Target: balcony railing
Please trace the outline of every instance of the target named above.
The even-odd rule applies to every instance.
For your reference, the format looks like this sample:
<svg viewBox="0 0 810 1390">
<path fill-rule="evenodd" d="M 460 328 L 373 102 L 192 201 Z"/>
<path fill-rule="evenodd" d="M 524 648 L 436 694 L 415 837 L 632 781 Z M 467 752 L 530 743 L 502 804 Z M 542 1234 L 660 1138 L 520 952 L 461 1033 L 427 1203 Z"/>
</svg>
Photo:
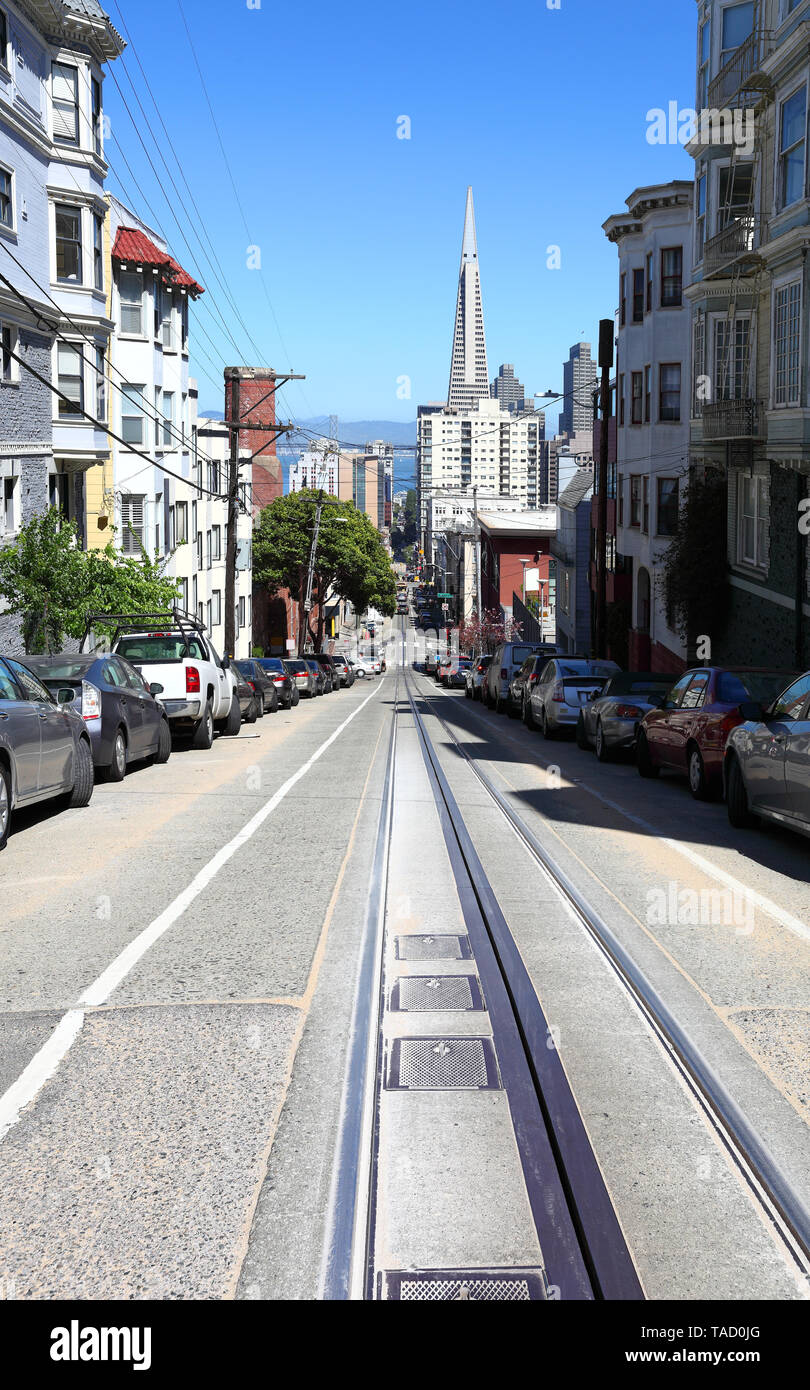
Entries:
<svg viewBox="0 0 810 1390">
<path fill-rule="evenodd" d="M 735 218 L 725 228 L 705 242 L 703 260 L 704 276 L 713 275 L 729 267 L 735 262 L 748 257 L 752 257 L 758 238 L 757 220 L 752 214 Z"/>
<path fill-rule="evenodd" d="M 743 106 L 751 92 L 769 90 L 771 83 L 761 73 L 762 63 L 771 51 L 772 43 L 771 32 L 763 29 L 755 29 L 726 62 L 709 85 L 708 102 L 710 108 Z"/>
<path fill-rule="evenodd" d="M 764 420 L 764 411 L 762 402 L 747 398 L 704 403 L 702 411 L 703 435 L 705 440 L 721 441 L 731 439 L 759 439 L 763 438 Z"/>
</svg>

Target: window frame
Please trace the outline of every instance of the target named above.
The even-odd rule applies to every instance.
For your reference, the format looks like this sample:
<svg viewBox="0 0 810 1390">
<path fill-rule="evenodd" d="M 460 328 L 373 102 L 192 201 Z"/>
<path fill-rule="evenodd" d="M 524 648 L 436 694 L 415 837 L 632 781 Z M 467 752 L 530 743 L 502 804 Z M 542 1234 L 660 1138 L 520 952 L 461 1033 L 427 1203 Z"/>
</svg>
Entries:
<svg viewBox="0 0 810 1390">
<path fill-rule="evenodd" d="M 55 382 L 58 390 L 62 394 L 55 397 L 56 417 L 60 422 L 76 418 L 83 419 L 85 408 L 85 361 L 82 345 L 74 342 L 57 340 L 55 344 L 56 360 Z M 65 390 L 63 382 L 78 381 L 78 403 L 73 409 L 69 408 L 62 396 L 69 395 Z M 61 370 L 61 355 L 70 352 L 78 361 L 78 371 L 74 373 L 66 373 Z"/>
<path fill-rule="evenodd" d="M 644 266 L 633 268 L 632 275 L 632 286 L 631 321 L 633 325 L 642 324 L 644 317 L 645 291 Z"/>
<path fill-rule="evenodd" d="M 143 275 L 134 270 L 126 271 L 121 270 L 118 276 L 117 287 L 119 311 L 119 323 L 121 336 L 141 340 L 145 339 L 146 335 L 144 329 L 144 292 L 145 288 Z M 137 332 L 130 328 L 124 326 L 124 313 L 125 309 L 132 311 L 135 307 L 137 301 L 125 297 L 122 293 L 122 285 L 125 280 L 132 283 L 138 283 L 140 287 L 140 296 L 137 303 L 139 328 Z"/>
<path fill-rule="evenodd" d="M 770 510 L 769 477 L 763 474 L 747 475 L 742 472 L 738 481 L 737 522 L 737 565 L 763 573 L 768 570 L 768 541 L 767 528 Z M 754 507 L 752 512 L 746 512 L 746 486 L 754 483 L 753 495 Z M 746 554 L 746 524 L 750 519 L 753 541 L 752 554 Z"/>
<path fill-rule="evenodd" d="M 801 368 L 803 341 L 803 301 L 801 277 L 794 276 L 789 279 L 772 285 L 771 365 L 771 408 L 795 408 L 801 405 Z M 779 301 L 781 295 L 787 296 L 783 321 L 785 329 L 784 349 L 781 355 L 778 347 Z M 790 297 L 793 291 L 797 291 L 798 304 L 795 312 L 791 311 Z M 789 395 L 791 375 L 795 378 L 795 395 Z M 789 331 L 792 325 L 796 330 L 792 348 Z M 780 374 L 784 378 L 780 386 Z"/>
<path fill-rule="evenodd" d="M 629 497 L 629 529 L 640 530 L 641 514 L 641 475 L 630 474 L 629 478 L 630 482 Z"/>
<path fill-rule="evenodd" d="M 144 436 L 146 417 L 144 407 L 144 400 L 145 384 L 123 383 L 121 387 L 121 435 L 126 447 L 143 450 L 146 444 Z M 126 421 L 136 419 L 140 422 L 140 431 L 138 440 L 128 438 Z M 132 405 L 133 409 L 129 411 L 124 410 L 127 404 Z"/>
<path fill-rule="evenodd" d="M 93 234 L 93 285 L 95 290 L 103 292 L 105 288 L 104 263 L 104 217 L 96 211 L 92 213 Z"/>
<path fill-rule="evenodd" d="M 682 400 L 683 378 L 682 362 L 661 362 L 659 366 L 659 388 L 658 419 L 659 423 L 680 423 L 682 416 Z M 677 371 L 677 413 L 665 413 L 664 399 L 665 395 L 675 396 L 675 387 L 664 388 L 664 374 L 666 370 Z M 667 411 L 675 411 L 676 407 L 668 406 Z"/>
<path fill-rule="evenodd" d="M 19 330 L 16 325 L 0 319 L 0 386 L 14 386 L 19 384 L 20 376 L 19 365 L 10 354 L 14 353 L 19 354 Z M 5 341 L 8 335 L 8 343 Z"/>
<path fill-rule="evenodd" d="M 664 476 L 656 475 L 656 528 L 655 533 L 656 537 L 671 538 L 675 533 L 679 513 L 680 491 L 679 477 L 675 476 Z M 661 520 L 667 513 L 667 507 L 673 508 L 673 522 L 672 529 L 662 531 Z M 671 485 L 674 502 L 674 508 L 671 500 L 668 504 L 662 504 L 662 485 Z"/>
<path fill-rule="evenodd" d="M 779 101 L 776 134 L 776 157 L 775 161 L 776 179 L 776 211 L 781 212 L 795 206 L 807 196 L 807 131 L 808 111 L 807 80 L 801 82 L 788 94 Z M 785 106 L 801 93 L 804 95 L 804 117 L 801 136 L 787 147 L 783 147 L 783 123 Z M 789 202 L 786 199 L 786 180 L 787 168 L 786 159 L 796 151 L 799 147 L 803 148 L 803 168 L 801 189 L 798 195 Z"/>
<path fill-rule="evenodd" d="M 81 148 L 80 99 L 79 66 L 53 58 L 51 65 L 50 97 L 51 103 L 51 136 L 53 143 L 68 148 Z M 57 98 L 55 94 L 55 78 L 57 69 L 75 74 L 75 101 L 68 103 L 62 98 Z M 74 114 L 75 138 L 68 138 L 57 134 L 55 117 L 57 110 L 61 110 L 66 107 L 70 107 Z"/>
<path fill-rule="evenodd" d="M 16 231 L 16 225 L 15 170 L 3 161 L 0 165 L 0 175 L 6 176 L 8 180 L 8 193 L 3 192 L 1 196 L 7 200 L 8 220 L 4 220 L 0 215 L 0 230 L 13 235 Z"/>
<path fill-rule="evenodd" d="M 84 285 L 84 259 L 82 206 L 63 203 L 54 203 L 55 261 L 55 273 L 56 283 L 63 286 L 74 286 L 81 289 Z M 78 267 L 76 277 L 59 274 L 59 252 L 60 244 L 77 248 Z M 58 227 L 59 217 L 67 215 L 76 217 L 78 232 L 77 238 L 60 237 Z"/>
<path fill-rule="evenodd" d="M 684 262 L 682 245 L 662 247 L 660 251 L 660 286 L 659 307 L 664 309 L 683 308 L 683 268 Z M 676 258 L 677 271 L 667 274 L 665 267 L 665 259 L 668 255 Z M 667 288 L 668 282 L 670 285 L 669 298 Z"/>
<path fill-rule="evenodd" d="M 638 426 L 643 424 L 643 402 L 644 380 L 643 371 L 635 371 L 631 372 L 630 421 L 630 426 Z"/>
</svg>

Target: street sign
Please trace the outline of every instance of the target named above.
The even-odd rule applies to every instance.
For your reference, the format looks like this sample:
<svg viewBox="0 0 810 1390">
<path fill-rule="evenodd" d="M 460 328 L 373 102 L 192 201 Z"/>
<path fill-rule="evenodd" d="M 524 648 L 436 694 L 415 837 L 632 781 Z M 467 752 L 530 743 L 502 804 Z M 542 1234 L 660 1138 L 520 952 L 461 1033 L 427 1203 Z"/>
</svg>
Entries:
<svg viewBox="0 0 810 1390">
<path fill-rule="evenodd" d="M 286 641 L 286 647 L 287 651 L 291 652 L 295 651 L 296 647 L 296 643 L 294 639 L 289 639 L 289 637 Z"/>
<path fill-rule="evenodd" d="M 439 592 L 437 596 L 443 599 L 449 599 L 453 597 L 452 593 L 446 593 Z"/>
</svg>

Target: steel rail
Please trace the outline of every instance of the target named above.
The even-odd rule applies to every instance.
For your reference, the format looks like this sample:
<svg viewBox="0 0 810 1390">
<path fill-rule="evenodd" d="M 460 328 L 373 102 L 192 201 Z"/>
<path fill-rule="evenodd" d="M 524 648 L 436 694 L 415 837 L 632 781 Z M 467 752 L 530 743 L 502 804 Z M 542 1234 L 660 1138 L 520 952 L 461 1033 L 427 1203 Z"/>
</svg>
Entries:
<svg viewBox="0 0 810 1390">
<path fill-rule="evenodd" d="M 810 1210 L 792 1186 L 768 1147 L 684 1027 L 677 1020 L 650 981 L 613 932 L 494 784 L 474 761 L 442 716 L 432 712 L 466 763 L 574 911 L 578 918 L 606 955 L 636 1001 L 658 1029 L 711 1114 L 739 1162 L 747 1168 L 765 1195 L 804 1257 L 810 1262 Z"/>
</svg>

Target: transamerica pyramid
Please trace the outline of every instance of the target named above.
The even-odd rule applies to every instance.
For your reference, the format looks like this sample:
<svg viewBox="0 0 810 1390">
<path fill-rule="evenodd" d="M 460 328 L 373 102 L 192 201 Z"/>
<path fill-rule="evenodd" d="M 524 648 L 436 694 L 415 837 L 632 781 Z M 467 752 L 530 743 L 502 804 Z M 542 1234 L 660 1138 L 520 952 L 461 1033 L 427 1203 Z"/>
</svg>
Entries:
<svg viewBox="0 0 810 1390">
<path fill-rule="evenodd" d="M 448 406 L 464 409 L 474 408 L 480 399 L 488 398 L 490 394 L 473 204 L 472 188 L 468 187 L 467 196 L 448 398 Z"/>
</svg>

